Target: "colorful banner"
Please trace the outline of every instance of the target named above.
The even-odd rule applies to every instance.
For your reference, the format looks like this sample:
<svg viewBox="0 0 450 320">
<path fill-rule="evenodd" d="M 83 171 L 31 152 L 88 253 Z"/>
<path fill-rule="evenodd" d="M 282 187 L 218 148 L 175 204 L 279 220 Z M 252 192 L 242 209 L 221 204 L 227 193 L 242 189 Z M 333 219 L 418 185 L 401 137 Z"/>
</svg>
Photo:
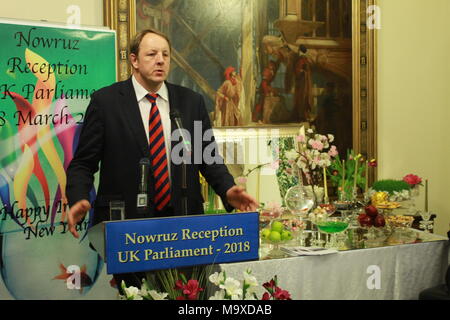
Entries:
<svg viewBox="0 0 450 320">
<path fill-rule="evenodd" d="M 78 228 L 82 235 L 81 240 L 74 239 L 67 229 L 66 169 L 73 156 L 85 110 L 94 91 L 116 81 L 115 59 L 115 32 L 106 30 L 76 29 L 44 24 L 34 24 L 0 21 L 0 38 L 2 42 L 0 53 L 0 242 L 1 266 L 0 299 L 84 299 L 97 282 L 104 268 L 104 263 L 96 252 L 90 248 L 86 234 L 88 219 Z M 77 289 L 70 285 L 70 273 L 68 269 L 81 272 L 81 288 Z M 115 291 L 108 285 L 108 295 Z M 95 199 L 95 187 L 90 196 Z M 96 298 L 106 295 L 104 290 Z"/>
<path fill-rule="evenodd" d="M 185 267 L 199 265 L 213 264 L 252 260 L 257 260 L 259 256 L 259 216 L 257 212 L 246 213 L 213 215 L 205 215 L 135 220 L 117 221 L 106 223 L 105 232 L 107 270 L 108 274 L 146 271 Z"/>
</svg>

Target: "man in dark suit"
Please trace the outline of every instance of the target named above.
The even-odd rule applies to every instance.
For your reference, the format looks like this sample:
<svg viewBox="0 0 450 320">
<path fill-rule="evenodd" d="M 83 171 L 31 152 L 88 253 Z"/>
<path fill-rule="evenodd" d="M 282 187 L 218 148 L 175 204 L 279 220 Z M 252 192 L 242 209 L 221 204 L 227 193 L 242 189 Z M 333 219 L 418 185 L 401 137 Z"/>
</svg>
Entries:
<svg viewBox="0 0 450 320">
<path fill-rule="evenodd" d="M 236 186 L 224 163 L 211 163 L 205 160 L 204 155 L 208 156 L 207 150 L 214 150 L 214 139 L 203 141 L 203 134 L 211 129 L 209 117 L 204 105 L 203 97 L 189 89 L 165 82 L 169 73 L 171 49 L 169 40 L 165 35 L 153 30 L 143 30 L 132 42 L 130 48 L 130 60 L 133 70 L 133 76 L 129 79 L 98 90 L 92 96 L 86 114 L 77 149 L 67 171 L 67 193 L 69 205 L 68 220 L 69 230 L 76 238 L 80 237 L 75 227 L 86 215 L 91 208 L 89 193 L 93 185 L 95 173 L 101 163 L 98 191 L 94 206 L 93 225 L 109 219 L 109 209 L 110 201 L 121 200 L 125 202 L 125 218 L 129 219 L 181 215 L 181 165 L 175 165 L 171 160 L 171 151 L 178 142 L 171 142 L 171 134 L 176 128 L 169 115 L 171 110 L 178 110 L 184 128 L 191 134 L 192 144 L 191 164 L 187 165 L 188 196 L 187 209 L 189 214 L 203 214 L 203 201 L 200 190 L 199 171 L 221 198 L 228 212 L 235 208 L 245 211 L 253 211 L 258 207 L 257 202 L 240 187 Z M 156 186 L 159 182 L 152 169 L 149 179 L 149 208 L 145 214 L 136 210 L 139 179 L 139 161 L 146 157 L 153 161 L 149 144 L 153 123 L 151 111 L 154 105 L 147 94 L 154 94 L 164 137 L 160 150 L 166 150 L 160 154 L 158 159 L 167 159 L 167 168 L 163 168 L 161 172 L 167 171 L 166 180 L 163 184 L 168 191 L 160 197 L 167 197 L 162 203 L 158 203 L 159 191 Z M 212 151 L 209 156 L 217 159 L 218 155 Z"/>
</svg>

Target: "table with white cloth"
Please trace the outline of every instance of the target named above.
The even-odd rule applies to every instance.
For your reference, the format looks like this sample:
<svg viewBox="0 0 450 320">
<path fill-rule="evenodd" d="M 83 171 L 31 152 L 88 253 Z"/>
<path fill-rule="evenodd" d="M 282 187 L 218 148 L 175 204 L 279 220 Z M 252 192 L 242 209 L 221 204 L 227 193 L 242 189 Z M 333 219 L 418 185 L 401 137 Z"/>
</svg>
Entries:
<svg viewBox="0 0 450 320">
<path fill-rule="evenodd" d="M 449 241 L 446 237 L 434 236 L 432 241 L 374 248 L 350 250 L 319 256 L 303 256 L 223 264 L 216 266 L 221 270 L 226 272 L 226 276 L 238 280 L 243 278 L 243 271 L 250 269 L 260 285 L 270 280 L 276 275 L 278 279 L 278 286 L 285 290 L 289 291 L 293 300 L 344 300 L 348 299 L 383 300 L 397 299 L 402 300 L 418 299 L 419 293 L 423 290 L 444 283 L 445 272 L 449 263 Z M 260 297 L 264 292 L 264 288 L 259 286 L 257 293 Z"/>
</svg>

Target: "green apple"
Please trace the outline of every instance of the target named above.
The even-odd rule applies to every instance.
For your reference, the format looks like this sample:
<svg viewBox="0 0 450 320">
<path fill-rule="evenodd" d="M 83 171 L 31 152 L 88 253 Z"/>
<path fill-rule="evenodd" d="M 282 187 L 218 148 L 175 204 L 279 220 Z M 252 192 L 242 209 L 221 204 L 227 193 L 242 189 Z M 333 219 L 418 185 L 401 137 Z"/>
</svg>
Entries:
<svg viewBox="0 0 450 320">
<path fill-rule="evenodd" d="M 273 221 L 271 225 L 271 229 L 272 231 L 276 231 L 280 233 L 281 234 L 282 230 L 283 232 L 284 227 L 283 223 L 279 221 Z"/>
<path fill-rule="evenodd" d="M 280 232 L 276 231 L 271 231 L 270 235 L 269 237 L 270 241 L 275 242 L 273 243 L 281 241 L 281 236 Z"/>
<path fill-rule="evenodd" d="M 291 231 L 285 230 L 281 233 L 281 240 L 284 241 L 292 240 L 293 237 Z"/>
<path fill-rule="evenodd" d="M 261 230 L 261 237 L 264 239 L 268 239 L 270 235 L 271 231 L 271 230 L 267 228 L 263 228 L 265 229 Z"/>
</svg>

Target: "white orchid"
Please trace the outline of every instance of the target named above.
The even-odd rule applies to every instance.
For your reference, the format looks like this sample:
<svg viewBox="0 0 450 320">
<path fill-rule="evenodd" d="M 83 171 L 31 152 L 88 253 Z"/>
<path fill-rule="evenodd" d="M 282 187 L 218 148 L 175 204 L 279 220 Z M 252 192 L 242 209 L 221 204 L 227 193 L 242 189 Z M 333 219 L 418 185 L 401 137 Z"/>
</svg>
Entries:
<svg viewBox="0 0 450 320">
<path fill-rule="evenodd" d="M 167 300 L 168 293 L 160 293 L 154 290 L 151 290 L 147 292 L 149 293 L 149 294 L 153 300 Z"/>
<path fill-rule="evenodd" d="M 231 297 L 231 300 L 240 300 L 242 296 L 243 292 L 240 282 L 232 278 L 226 278 L 223 284 L 220 284 L 219 288 L 224 289 L 225 289 L 227 295 Z"/>
<path fill-rule="evenodd" d="M 218 286 L 221 284 L 225 281 L 225 277 L 223 272 L 217 273 L 219 272 L 215 272 L 215 273 L 210 275 L 209 278 L 210 282 Z"/>
<path fill-rule="evenodd" d="M 250 270 L 247 270 L 243 272 L 244 278 L 244 285 L 248 285 L 250 287 L 254 287 L 258 286 L 257 278 L 252 275 Z"/>
<path fill-rule="evenodd" d="M 168 295 L 168 293 L 160 293 L 155 290 L 150 289 L 146 280 L 144 279 L 143 278 L 140 292 L 140 294 L 143 298 L 151 300 L 167 300 L 166 298 Z"/>
<path fill-rule="evenodd" d="M 126 287 L 124 282 L 123 280 L 121 284 L 124 294 L 125 292 L 125 300 L 143 300 L 143 297 L 142 297 L 139 289 L 135 287 L 131 286 L 132 287 Z"/>
</svg>

